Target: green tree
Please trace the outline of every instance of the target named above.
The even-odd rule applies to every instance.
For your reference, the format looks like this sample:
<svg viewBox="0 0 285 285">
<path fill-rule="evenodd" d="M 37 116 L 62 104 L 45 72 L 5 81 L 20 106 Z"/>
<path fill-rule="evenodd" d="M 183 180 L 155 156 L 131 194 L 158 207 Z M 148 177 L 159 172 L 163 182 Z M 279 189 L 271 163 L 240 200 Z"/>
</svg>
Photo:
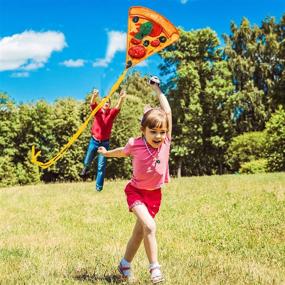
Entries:
<svg viewBox="0 0 285 285">
<path fill-rule="evenodd" d="M 268 160 L 268 167 L 269 171 L 285 171 L 285 113 L 284 108 L 280 107 L 272 116 L 270 120 L 266 123 L 266 156 Z"/>
<path fill-rule="evenodd" d="M 164 61 L 161 66 L 162 74 L 169 77 L 170 100 L 174 119 L 172 155 L 172 164 L 176 166 L 176 172 L 179 177 L 183 169 L 183 175 L 199 175 L 223 172 L 223 155 L 226 148 L 226 141 L 230 135 L 230 113 L 228 109 L 227 99 L 233 91 L 233 87 L 231 83 L 231 74 L 228 69 L 226 64 L 222 63 L 222 51 L 219 46 L 219 41 L 215 32 L 210 29 L 206 29 L 188 32 L 180 29 L 180 39 L 176 44 L 160 53 Z"/>
<path fill-rule="evenodd" d="M 51 131 L 54 142 L 51 146 L 48 150 L 47 155 L 49 155 L 48 160 L 57 154 L 77 131 L 82 123 L 80 118 L 82 109 L 81 102 L 71 98 L 67 98 L 65 99 L 58 99 L 53 105 L 52 110 L 53 114 L 50 121 L 52 125 Z M 80 180 L 79 176 L 82 166 L 84 151 L 82 142 L 79 137 L 56 163 L 50 167 L 44 170 L 43 179 L 46 181 L 76 181 Z"/>
<path fill-rule="evenodd" d="M 212 64 L 212 74 L 211 78 L 207 80 L 203 105 L 204 122 L 203 126 L 204 148 L 207 154 L 209 163 L 212 170 L 211 173 L 223 174 L 226 170 L 225 159 L 225 153 L 228 147 L 229 142 L 234 134 L 233 122 L 232 118 L 233 110 L 230 99 L 233 94 L 234 87 L 231 80 L 232 76 L 225 61 L 220 61 Z"/>
<path fill-rule="evenodd" d="M 234 137 L 228 147 L 226 156 L 227 160 L 227 164 L 229 165 L 231 171 L 236 172 L 240 170 L 240 168 L 244 163 L 254 161 L 265 158 L 264 149 L 265 149 L 266 137 L 265 132 L 248 132 L 241 135 Z"/>
<path fill-rule="evenodd" d="M 11 99 L 6 93 L 0 93 L 0 128 L 1 132 L 0 141 L 0 186 L 12 185 L 17 183 L 17 175 L 15 170 L 13 161 L 17 150 L 17 143 L 16 138 L 19 127 L 19 123 L 17 109 L 14 102 Z"/>
<path fill-rule="evenodd" d="M 269 109 L 271 115 L 277 109 L 279 105 L 285 106 L 285 13 L 281 18 L 280 23 L 275 21 L 275 18 L 267 18 L 263 21 L 261 26 L 262 34 L 260 37 L 259 45 L 261 50 L 260 55 L 262 58 L 263 63 L 261 68 L 263 87 L 265 91 L 266 97 L 268 97 L 268 104 L 267 108 Z M 263 45 L 260 43 L 263 42 Z"/>
<path fill-rule="evenodd" d="M 30 162 L 31 149 L 33 144 L 37 150 L 41 150 L 41 157 L 38 159 L 45 162 L 48 158 L 49 151 L 54 146 L 55 142 L 52 131 L 53 124 L 52 120 L 53 112 L 52 108 L 45 100 L 40 100 L 32 104 L 19 104 L 19 120 L 20 124 L 16 139 L 17 143 L 17 153 L 14 162 L 18 169 L 19 174 L 18 175 L 21 179 L 21 184 L 36 183 L 39 179 L 39 175 L 43 175 L 43 171 Z"/>
<path fill-rule="evenodd" d="M 234 23 L 231 24 L 231 35 L 224 35 L 224 39 L 226 43 L 225 52 L 225 57 L 228 61 L 229 67 L 233 75 L 233 82 L 235 86 L 235 94 L 231 97 L 233 106 L 240 114 L 236 118 L 236 130 L 240 133 L 247 131 L 252 131 L 263 130 L 266 122 L 274 111 L 277 105 L 284 101 L 284 71 L 284 15 L 280 24 L 276 23 L 274 18 L 268 18 L 263 21 L 261 27 L 255 26 L 251 27 L 250 22 L 244 17 L 239 27 Z"/>
</svg>

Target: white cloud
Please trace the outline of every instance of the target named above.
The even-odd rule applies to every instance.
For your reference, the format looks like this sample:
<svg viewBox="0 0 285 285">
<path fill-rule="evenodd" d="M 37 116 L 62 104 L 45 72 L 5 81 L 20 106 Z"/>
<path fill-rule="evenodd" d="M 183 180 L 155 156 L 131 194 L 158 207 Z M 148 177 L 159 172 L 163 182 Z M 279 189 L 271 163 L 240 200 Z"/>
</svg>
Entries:
<svg viewBox="0 0 285 285">
<path fill-rule="evenodd" d="M 64 60 L 66 61 L 59 63 L 67 67 L 71 67 L 75 68 L 84 66 L 84 65 L 86 61 L 82 59 L 72 60 L 74 59 L 70 59 L 68 60 Z"/>
<path fill-rule="evenodd" d="M 106 53 L 105 58 L 101 59 L 97 59 L 93 64 L 94 67 L 100 66 L 102 67 L 106 67 L 112 60 L 117 52 L 121 52 L 126 50 L 126 33 L 121 32 L 117 31 L 109 31 L 108 34 L 108 45 Z"/>
<path fill-rule="evenodd" d="M 60 32 L 51 31 L 43 32 L 37 32 L 30 30 L 32 31 L 25 31 L 20 34 L 16 34 L 0 39 L 0 71 L 11 70 L 34 70 L 43 67 L 48 60 L 51 55 L 53 51 L 60 51 L 67 46 L 65 39 L 64 34 Z"/>
<path fill-rule="evenodd" d="M 98 66 L 103 67 L 107 67 L 110 61 L 107 61 L 107 59 L 98 59 L 93 63 L 93 67 L 97 67 Z"/>
<path fill-rule="evenodd" d="M 11 77 L 16 78 L 24 78 L 29 77 L 29 73 L 25 71 L 26 72 L 16 72 L 11 74 Z"/>
<path fill-rule="evenodd" d="M 43 67 L 45 62 L 39 62 L 31 60 L 29 60 L 21 69 L 30 71 L 31 70 L 35 70 L 40 68 Z"/>
</svg>

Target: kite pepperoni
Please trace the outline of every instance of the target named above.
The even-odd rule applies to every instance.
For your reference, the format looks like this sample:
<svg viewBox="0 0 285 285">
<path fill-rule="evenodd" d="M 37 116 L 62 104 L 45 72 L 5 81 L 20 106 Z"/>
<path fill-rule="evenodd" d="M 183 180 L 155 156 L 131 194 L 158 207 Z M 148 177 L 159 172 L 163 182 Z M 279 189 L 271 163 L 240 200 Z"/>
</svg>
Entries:
<svg viewBox="0 0 285 285">
<path fill-rule="evenodd" d="M 141 43 L 141 40 L 134 38 L 132 38 L 131 41 L 131 43 L 137 45 Z"/>
<path fill-rule="evenodd" d="M 139 59 L 144 57 L 146 53 L 146 51 L 145 47 L 141 45 L 136 45 L 138 46 L 133 46 L 128 50 L 128 54 L 133 58 Z"/>
<path fill-rule="evenodd" d="M 151 46 L 156 47 L 158 47 L 160 45 L 160 41 L 158 40 L 155 40 L 151 41 Z"/>
</svg>

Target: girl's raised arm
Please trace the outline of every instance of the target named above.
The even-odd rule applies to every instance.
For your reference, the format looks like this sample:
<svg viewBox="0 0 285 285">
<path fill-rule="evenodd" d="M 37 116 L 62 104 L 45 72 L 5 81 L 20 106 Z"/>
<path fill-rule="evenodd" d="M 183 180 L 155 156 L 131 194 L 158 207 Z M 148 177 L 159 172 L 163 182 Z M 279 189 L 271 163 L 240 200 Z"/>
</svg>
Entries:
<svg viewBox="0 0 285 285">
<path fill-rule="evenodd" d="M 171 108 L 168 101 L 166 97 L 162 92 L 158 84 L 154 83 L 156 84 L 151 84 L 151 85 L 153 89 L 156 93 L 157 96 L 160 103 L 160 108 L 164 110 L 167 116 L 169 125 L 168 134 L 171 139 L 172 127 L 172 113 Z"/>
</svg>

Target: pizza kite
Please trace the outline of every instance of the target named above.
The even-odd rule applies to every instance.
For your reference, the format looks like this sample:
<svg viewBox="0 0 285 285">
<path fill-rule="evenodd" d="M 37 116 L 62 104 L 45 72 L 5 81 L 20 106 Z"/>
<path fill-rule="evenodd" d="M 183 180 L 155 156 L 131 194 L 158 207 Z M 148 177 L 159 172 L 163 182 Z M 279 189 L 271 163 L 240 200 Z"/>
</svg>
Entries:
<svg viewBox="0 0 285 285">
<path fill-rule="evenodd" d="M 151 55 L 163 49 L 174 42 L 179 39 L 179 33 L 177 29 L 165 18 L 159 14 L 147 8 L 143 7 L 136 7 L 136 6 L 129 9 L 128 25 L 127 44 L 127 49 L 126 68 L 129 68 L 137 64 Z"/>
</svg>

